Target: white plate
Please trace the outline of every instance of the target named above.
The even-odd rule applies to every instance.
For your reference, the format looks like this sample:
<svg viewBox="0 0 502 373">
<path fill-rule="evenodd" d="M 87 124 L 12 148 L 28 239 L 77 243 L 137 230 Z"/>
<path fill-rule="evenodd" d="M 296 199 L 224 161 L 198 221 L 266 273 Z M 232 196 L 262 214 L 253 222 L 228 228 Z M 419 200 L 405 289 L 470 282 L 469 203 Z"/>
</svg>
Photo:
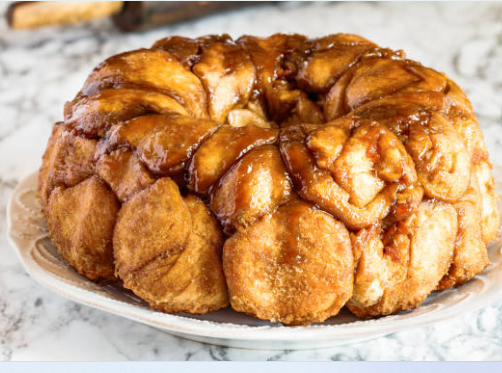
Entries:
<svg viewBox="0 0 502 373">
<path fill-rule="evenodd" d="M 37 174 L 32 174 L 15 188 L 8 205 L 8 237 L 26 271 L 39 283 L 57 293 L 77 302 L 140 322 L 188 339 L 225 346 L 256 349 L 303 349 L 327 347 L 368 340 L 408 328 L 426 325 L 455 317 L 487 305 L 502 296 L 502 268 L 501 239 L 489 246 L 489 253 L 492 264 L 479 276 L 460 288 L 431 294 L 419 308 L 398 314 L 367 321 L 360 320 L 345 310 L 321 324 L 299 327 L 287 327 L 252 318 L 228 309 L 217 311 L 203 316 L 181 315 L 169 315 L 150 309 L 147 304 L 123 288 L 112 285 L 102 287 L 77 274 L 58 254 L 47 235 L 47 229 L 44 221 L 41 217 L 36 188 Z M 502 180 L 502 169 L 496 169 L 496 180 Z M 501 184 L 497 183 L 498 193 L 502 190 Z"/>
</svg>

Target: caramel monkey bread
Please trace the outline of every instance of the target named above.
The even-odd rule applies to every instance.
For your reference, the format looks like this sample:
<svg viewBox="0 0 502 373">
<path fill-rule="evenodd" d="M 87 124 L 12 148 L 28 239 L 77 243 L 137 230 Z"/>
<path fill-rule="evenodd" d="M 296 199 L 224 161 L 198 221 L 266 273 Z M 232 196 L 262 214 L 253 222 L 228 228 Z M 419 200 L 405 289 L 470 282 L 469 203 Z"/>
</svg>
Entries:
<svg viewBox="0 0 502 373">
<path fill-rule="evenodd" d="M 407 59 L 402 51 L 386 50 L 357 35 L 335 34 L 313 40 L 301 35 L 276 34 L 266 38 L 244 36 L 234 41 L 227 35 L 191 39 L 176 36 L 158 40 L 152 47 L 114 55 L 95 68 L 76 97 L 64 107 L 64 121 L 55 124 L 39 174 L 40 201 L 52 241 L 74 269 L 91 280 L 117 281 L 162 312 L 203 314 L 229 305 L 237 311 L 290 326 L 321 322 L 337 314 L 343 306 L 362 318 L 391 314 L 419 306 L 431 292 L 464 284 L 488 265 L 487 244 L 496 238 L 499 222 L 494 182 L 483 136 L 465 92 L 443 74 Z"/>
</svg>

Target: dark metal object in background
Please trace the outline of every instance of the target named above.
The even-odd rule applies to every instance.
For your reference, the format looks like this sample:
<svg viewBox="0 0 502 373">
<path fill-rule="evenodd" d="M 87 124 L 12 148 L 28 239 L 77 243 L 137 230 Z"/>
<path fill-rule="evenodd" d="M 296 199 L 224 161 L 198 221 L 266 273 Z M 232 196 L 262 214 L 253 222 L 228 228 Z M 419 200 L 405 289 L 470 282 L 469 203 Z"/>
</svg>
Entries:
<svg viewBox="0 0 502 373">
<path fill-rule="evenodd" d="M 188 2 L 176 1 L 154 2 L 135 2 L 125 2 L 123 10 L 112 17 L 116 25 L 123 31 L 132 31 L 148 29 L 164 25 L 173 24 L 203 17 L 207 15 L 224 12 L 253 5 L 259 5 L 268 2 L 254 1 L 245 1 L 241 2 L 227 1 L 202 1 Z"/>
<path fill-rule="evenodd" d="M 111 17 L 116 26 L 124 31 L 131 31 L 144 30 L 156 27 L 182 22 L 199 18 L 209 15 L 246 7 L 260 5 L 264 3 L 272 3 L 268 1 L 245 1 L 241 2 L 225 1 L 133 1 L 129 2 L 123 1 L 99 1 L 95 2 L 89 1 L 63 1 L 59 2 L 51 1 L 36 2 L 32 1 L 19 1 L 10 5 L 6 14 L 8 24 L 13 29 L 35 29 L 41 27 L 74 24 L 98 18 Z"/>
</svg>

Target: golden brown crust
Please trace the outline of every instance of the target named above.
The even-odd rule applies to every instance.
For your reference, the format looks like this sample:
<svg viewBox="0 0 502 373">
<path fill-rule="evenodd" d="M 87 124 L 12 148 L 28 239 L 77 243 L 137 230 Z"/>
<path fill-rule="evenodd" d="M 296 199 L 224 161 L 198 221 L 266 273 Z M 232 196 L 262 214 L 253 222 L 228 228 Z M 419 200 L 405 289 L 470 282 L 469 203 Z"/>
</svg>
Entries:
<svg viewBox="0 0 502 373">
<path fill-rule="evenodd" d="M 306 91 L 318 93 L 326 93 L 346 70 L 356 63 L 363 53 L 371 50 L 377 47 L 375 44 L 359 36 L 346 34 L 336 34 L 317 39 L 312 42 L 311 53 L 299 70 L 296 79 L 298 86 Z"/>
<path fill-rule="evenodd" d="M 137 151 L 141 160 L 152 172 L 162 175 L 175 175 L 183 171 L 187 162 L 200 144 L 214 133 L 221 126 L 218 123 L 208 120 L 186 117 L 173 116 L 171 117 L 166 117 L 165 125 L 151 131 L 145 135 L 137 145 Z"/>
<path fill-rule="evenodd" d="M 128 286 L 125 277 L 130 273 L 139 269 L 160 256 L 174 258 L 183 250 L 191 230 L 191 218 L 180 194 L 177 185 L 170 179 L 166 177 L 158 180 L 153 184 L 135 195 L 123 204 L 118 217 L 113 240 L 116 271 L 119 277 L 124 279 L 126 288 Z"/>
<path fill-rule="evenodd" d="M 255 79 L 255 68 L 251 61 L 247 51 L 243 46 L 234 43 L 226 42 L 217 42 L 209 44 L 200 56 L 200 61 L 193 66 L 192 70 L 199 78 L 203 84 L 209 98 L 209 115 L 212 120 L 219 122 L 224 122 L 229 111 L 233 108 L 243 106 L 248 101 L 252 91 Z"/>
<path fill-rule="evenodd" d="M 49 138 L 47 146 L 42 158 L 42 164 L 39 171 L 38 178 L 38 188 L 42 212 L 47 217 L 47 207 L 51 193 L 55 186 L 51 176 L 58 149 L 58 141 L 63 129 L 63 124 L 59 122 L 54 124 L 52 131 L 51 137 Z"/>
<path fill-rule="evenodd" d="M 112 239 L 116 218 L 119 208 L 119 204 L 115 196 L 98 176 L 93 176 L 71 188 L 57 187 L 50 196 L 46 217 L 51 239 L 55 244 L 63 257 L 81 274 L 91 279 L 112 279 L 114 273 Z"/>
<path fill-rule="evenodd" d="M 279 205 L 284 203 L 290 198 L 292 193 L 290 181 L 278 150 L 275 146 L 267 145 L 262 147 L 251 150 L 226 173 L 212 190 L 210 206 L 212 210 L 229 233 L 235 229 L 244 228 L 260 217 L 274 210 Z"/>
<path fill-rule="evenodd" d="M 284 205 L 272 214 L 267 215 L 249 227 L 231 236 L 225 243 L 223 257 L 224 270 L 229 290 L 231 304 L 234 309 L 262 319 L 266 319 L 290 325 L 299 325 L 322 321 L 336 314 L 352 294 L 353 276 L 353 257 L 349 235 L 343 224 L 327 214 L 304 202 L 297 200 Z"/>
<path fill-rule="evenodd" d="M 454 253 L 455 240 L 457 235 L 457 218 L 455 210 L 449 203 L 428 201 L 422 203 L 417 211 L 407 219 L 388 228 L 383 235 L 375 226 L 357 233 L 355 240 L 355 250 L 362 252 L 357 266 L 354 293 L 346 306 L 359 317 L 385 315 L 416 307 L 423 302 L 429 293 L 436 289 L 440 281 L 447 272 Z"/>
<path fill-rule="evenodd" d="M 116 87 L 126 87 L 143 89 L 147 91 L 156 91 L 172 97 L 180 104 L 184 106 L 192 116 L 203 118 L 207 117 L 206 102 L 206 96 L 201 82 L 181 65 L 175 57 L 164 51 L 156 50 L 141 49 L 136 51 L 128 52 L 111 57 L 94 69 L 81 90 L 81 94 L 88 96 L 92 95 L 101 90 Z"/>
<path fill-rule="evenodd" d="M 49 140 L 47 148 L 43 156 L 42 163 L 39 174 L 38 185 L 42 210 L 42 214 L 46 215 L 50 196 L 53 190 L 58 186 L 65 187 L 71 187 L 76 185 L 93 175 L 95 171 L 95 165 L 98 158 L 98 154 L 97 141 L 74 135 L 68 131 L 63 123 L 55 123 L 52 134 Z"/>
<path fill-rule="evenodd" d="M 162 114 L 166 114 L 171 113 L 175 114 L 188 115 L 189 113 L 177 100 L 167 95 L 153 91 L 138 89 L 127 88 L 117 89 L 110 88 L 98 92 L 91 96 L 85 96 L 67 105 L 68 109 L 65 109 L 65 124 L 71 129 L 81 132 L 86 136 L 93 137 L 99 136 L 104 137 L 111 126 L 113 125 L 153 111 Z"/>
<path fill-rule="evenodd" d="M 244 36 L 235 41 L 228 35 L 213 35 L 192 39 L 174 36 L 158 40 L 151 49 L 140 49 L 113 56 L 95 68 L 76 97 L 65 105 L 64 123 L 55 124 L 39 173 L 40 201 L 54 241 L 67 260 L 88 278 L 105 277 L 112 267 L 127 287 L 161 311 L 203 313 L 228 304 L 225 281 L 229 284 L 232 307 L 250 314 L 294 325 L 320 321 L 337 313 L 350 297 L 349 309 L 365 318 L 417 307 L 431 291 L 462 285 L 488 265 L 487 244 L 495 239 L 500 222 L 493 177 L 483 135 L 466 94 L 445 75 L 406 58 L 403 52 L 384 49 L 357 35 L 339 34 L 313 39 L 300 35 L 277 34 L 264 38 Z M 111 250 L 109 234 L 114 229 L 115 264 L 99 253 Z M 222 273 L 220 251 L 225 235 L 234 234 L 225 242 L 225 278 Z M 294 250 L 301 251 L 305 262 L 284 262 Z M 96 222 L 90 225 L 82 220 L 84 216 Z M 83 193 L 83 201 L 77 201 L 77 192 Z"/>
<path fill-rule="evenodd" d="M 125 201 L 137 192 L 143 189 L 155 181 L 150 175 L 147 169 L 142 165 L 137 156 L 133 153 L 124 149 L 112 151 L 109 155 L 105 154 L 101 157 L 96 167 L 96 173 L 105 181 L 106 181 L 121 202 Z"/>
<path fill-rule="evenodd" d="M 333 178 L 329 170 L 320 168 L 305 143 L 305 135 L 301 127 L 295 126 L 282 132 L 280 146 L 283 159 L 300 196 L 318 205 L 324 210 L 338 218 L 350 229 L 359 229 L 383 219 L 389 212 L 392 205 L 396 199 L 398 188 L 398 183 L 391 183 L 385 186 L 375 197 L 371 202 L 360 208 L 349 202 L 350 192 L 343 189 Z"/>
<path fill-rule="evenodd" d="M 221 267 L 220 254 L 223 241 L 221 232 L 217 222 L 207 209 L 202 201 L 194 196 L 182 198 L 175 183 L 168 178 L 162 178 L 149 187 L 134 196 L 124 204 L 119 216 L 114 236 L 114 246 L 117 274 L 124 282 L 124 286 L 130 289 L 139 296 L 149 302 L 152 307 L 171 313 L 184 312 L 201 314 L 224 307 L 228 304 L 226 287 Z"/>
<path fill-rule="evenodd" d="M 480 195 L 478 181 L 473 173 L 468 190 L 458 201 L 453 204 L 457 213 L 458 223 L 457 238 L 456 236 L 454 256 L 447 275 L 444 276 L 438 286 L 439 290 L 447 289 L 456 285 L 461 285 L 468 281 L 477 274 L 481 273 L 490 263 L 488 257 L 485 243 L 482 236 L 482 230 L 481 211 L 479 207 L 480 201 Z"/>
<path fill-rule="evenodd" d="M 188 188 L 198 193 L 203 194 L 209 192 L 210 187 L 216 183 L 231 166 L 233 162 L 238 159 L 251 149 L 258 146 L 274 143 L 277 139 L 279 130 L 274 129 L 262 128 L 251 125 L 251 126 L 235 128 L 230 126 L 223 126 L 210 138 L 202 145 L 194 155 L 188 167 Z"/>
</svg>

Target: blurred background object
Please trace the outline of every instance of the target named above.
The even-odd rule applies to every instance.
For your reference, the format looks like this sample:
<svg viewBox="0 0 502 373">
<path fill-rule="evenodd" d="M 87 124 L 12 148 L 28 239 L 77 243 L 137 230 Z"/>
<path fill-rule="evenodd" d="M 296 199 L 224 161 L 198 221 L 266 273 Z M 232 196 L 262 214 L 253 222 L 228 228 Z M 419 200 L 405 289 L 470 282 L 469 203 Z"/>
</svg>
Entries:
<svg viewBox="0 0 502 373">
<path fill-rule="evenodd" d="M 177 23 L 195 19 L 208 15 L 266 3 L 261 1 L 127 1 L 21 1 L 11 3 L 6 14 L 8 25 L 13 29 L 33 29 L 41 27 L 75 24 L 99 18 L 112 17 L 114 24 L 124 31 L 144 30 Z"/>
</svg>

